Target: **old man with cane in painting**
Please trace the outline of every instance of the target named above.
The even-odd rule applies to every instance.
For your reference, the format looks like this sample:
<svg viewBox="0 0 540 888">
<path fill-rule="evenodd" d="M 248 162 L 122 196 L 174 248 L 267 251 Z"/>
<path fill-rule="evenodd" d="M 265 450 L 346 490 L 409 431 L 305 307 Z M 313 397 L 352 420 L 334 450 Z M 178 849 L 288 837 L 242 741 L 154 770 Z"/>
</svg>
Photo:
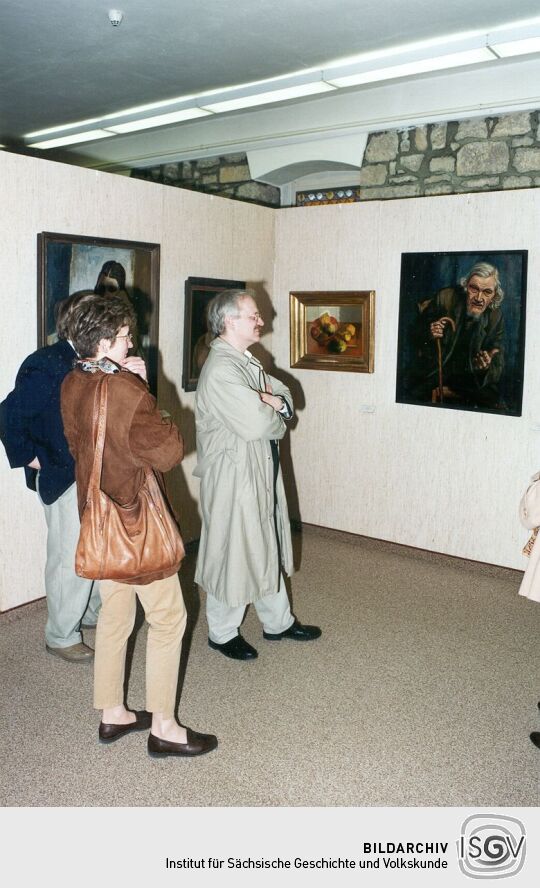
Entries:
<svg viewBox="0 0 540 888">
<path fill-rule="evenodd" d="M 500 306 L 504 297 L 497 268 L 485 262 L 475 264 L 457 286 L 442 289 L 433 298 L 419 304 L 420 316 L 418 354 L 420 367 L 414 394 L 420 399 L 434 403 L 471 408 L 502 409 L 499 386 L 504 367 L 504 321 Z"/>
</svg>

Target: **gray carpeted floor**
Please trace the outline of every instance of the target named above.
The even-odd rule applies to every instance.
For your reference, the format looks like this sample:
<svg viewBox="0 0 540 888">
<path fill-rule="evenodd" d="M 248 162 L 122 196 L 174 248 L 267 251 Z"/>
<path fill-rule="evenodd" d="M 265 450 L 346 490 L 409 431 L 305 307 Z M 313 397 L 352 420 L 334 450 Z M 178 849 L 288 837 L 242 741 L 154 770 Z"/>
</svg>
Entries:
<svg viewBox="0 0 540 888">
<path fill-rule="evenodd" d="M 540 606 L 517 597 L 520 574 L 311 527 L 294 537 L 301 568 L 292 581 L 294 608 L 301 621 L 321 624 L 324 636 L 314 643 L 264 642 L 254 609 L 250 609 L 241 632 L 260 650 L 257 662 L 232 662 L 207 647 L 205 616 L 192 581 L 194 556 L 188 557 L 180 575 L 191 619 L 183 657 L 180 720 L 196 729 L 218 733 L 219 750 L 197 760 L 154 760 L 147 757 L 145 734 L 132 734 L 107 747 L 97 743 L 98 714 L 91 709 L 92 669 L 65 663 L 45 653 L 43 637 L 45 606 L 43 601 L 0 617 L 1 699 L 3 716 L 1 724 L 0 804 L 10 806 L 537 806 L 540 753 L 528 740 L 530 730 L 540 730 L 538 658 Z M 140 627 L 133 648 L 128 701 L 131 708 L 144 708 L 144 627 Z"/>
</svg>

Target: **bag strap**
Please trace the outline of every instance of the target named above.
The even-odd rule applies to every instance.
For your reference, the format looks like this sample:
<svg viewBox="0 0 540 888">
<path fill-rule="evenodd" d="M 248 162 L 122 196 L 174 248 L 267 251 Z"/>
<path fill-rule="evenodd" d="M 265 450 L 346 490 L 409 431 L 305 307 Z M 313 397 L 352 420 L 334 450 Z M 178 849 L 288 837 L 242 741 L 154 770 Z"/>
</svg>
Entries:
<svg viewBox="0 0 540 888">
<path fill-rule="evenodd" d="M 107 416 L 107 375 L 103 373 L 103 378 L 99 381 L 95 395 L 92 437 L 95 441 L 94 458 L 88 486 L 88 492 L 93 489 L 99 489 L 101 480 L 103 455 Z"/>
<path fill-rule="evenodd" d="M 103 378 L 99 381 L 95 395 L 92 437 L 95 441 L 94 458 L 88 486 L 87 499 L 92 489 L 100 489 L 101 485 L 102 466 L 107 417 L 108 385 L 108 374 L 103 374 Z M 152 468 L 145 465 L 145 473 L 147 477 L 154 476 Z M 98 405 L 98 395 L 99 397 L 99 408 Z"/>
</svg>

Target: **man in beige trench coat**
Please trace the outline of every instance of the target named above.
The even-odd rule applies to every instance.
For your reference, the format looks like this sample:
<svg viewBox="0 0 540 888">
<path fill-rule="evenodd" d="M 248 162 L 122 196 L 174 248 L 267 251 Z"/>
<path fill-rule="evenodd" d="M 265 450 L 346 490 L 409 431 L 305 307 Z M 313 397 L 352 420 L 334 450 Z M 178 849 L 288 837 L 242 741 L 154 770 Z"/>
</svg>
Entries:
<svg viewBox="0 0 540 888">
<path fill-rule="evenodd" d="M 195 580 L 207 592 L 207 614 L 210 647 L 233 659 L 248 660 L 257 658 L 257 651 L 240 635 L 239 628 L 247 605 L 253 603 L 263 626 L 263 638 L 273 641 L 284 639 L 309 641 L 322 635 L 319 627 L 302 625 L 292 615 L 281 569 L 290 576 L 293 571 L 291 535 L 277 442 L 284 437 L 287 419 L 293 416 L 290 391 L 278 380 L 264 373 L 262 365 L 247 349 L 259 340 L 263 322 L 251 293 L 231 289 L 218 294 L 208 306 L 208 327 L 215 336 L 198 382 L 195 407 L 198 462 L 194 474 L 201 478 L 202 529 Z"/>
</svg>

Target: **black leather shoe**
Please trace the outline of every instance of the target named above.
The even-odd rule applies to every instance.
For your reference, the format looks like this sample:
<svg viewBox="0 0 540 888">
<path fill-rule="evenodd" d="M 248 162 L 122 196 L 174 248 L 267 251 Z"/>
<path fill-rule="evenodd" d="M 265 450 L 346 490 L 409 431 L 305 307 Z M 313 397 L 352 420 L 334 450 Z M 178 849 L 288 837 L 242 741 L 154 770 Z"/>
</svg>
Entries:
<svg viewBox="0 0 540 888">
<path fill-rule="evenodd" d="M 136 718 L 134 722 L 127 724 L 108 724 L 101 722 L 99 726 L 99 739 L 101 743 L 111 743 L 130 732 L 146 730 L 150 729 L 152 720 L 152 714 L 144 711 L 135 712 Z"/>
<path fill-rule="evenodd" d="M 250 660 L 258 657 L 258 652 L 239 634 L 229 641 L 223 644 L 214 643 L 209 637 L 208 643 L 211 648 L 220 652 L 230 658 L 238 660 Z"/>
<path fill-rule="evenodd" d="M 274 641 L 285 639 L 289 639 L 303 641 L 309 641 L 319 638 L 323 632 L 318 626 L 305 625 L 301 624 L 295 619 L 293 624 L 286 630 L 277 634 L 268 633 L 263 631 L 263 635 L 264 639 Z"/>
<path fill-rule="evenodd" d="M 530 739 L 535 746 L 539 748 L 540 748 L 540 732 L 532 732 L 530 735 Z"/>
<path fill-rule="evenodd" d="M 187 728 L 187 743 L 181 743 L 169 741 L 157 737 L 150 733 L 148 740 L 148 752 L 151 757 L 174 756 L 196 756 L 205 754 L 215 749 L 218 745 L 218 741 L 216 735 L 199 733 Z"/>
</svg>

